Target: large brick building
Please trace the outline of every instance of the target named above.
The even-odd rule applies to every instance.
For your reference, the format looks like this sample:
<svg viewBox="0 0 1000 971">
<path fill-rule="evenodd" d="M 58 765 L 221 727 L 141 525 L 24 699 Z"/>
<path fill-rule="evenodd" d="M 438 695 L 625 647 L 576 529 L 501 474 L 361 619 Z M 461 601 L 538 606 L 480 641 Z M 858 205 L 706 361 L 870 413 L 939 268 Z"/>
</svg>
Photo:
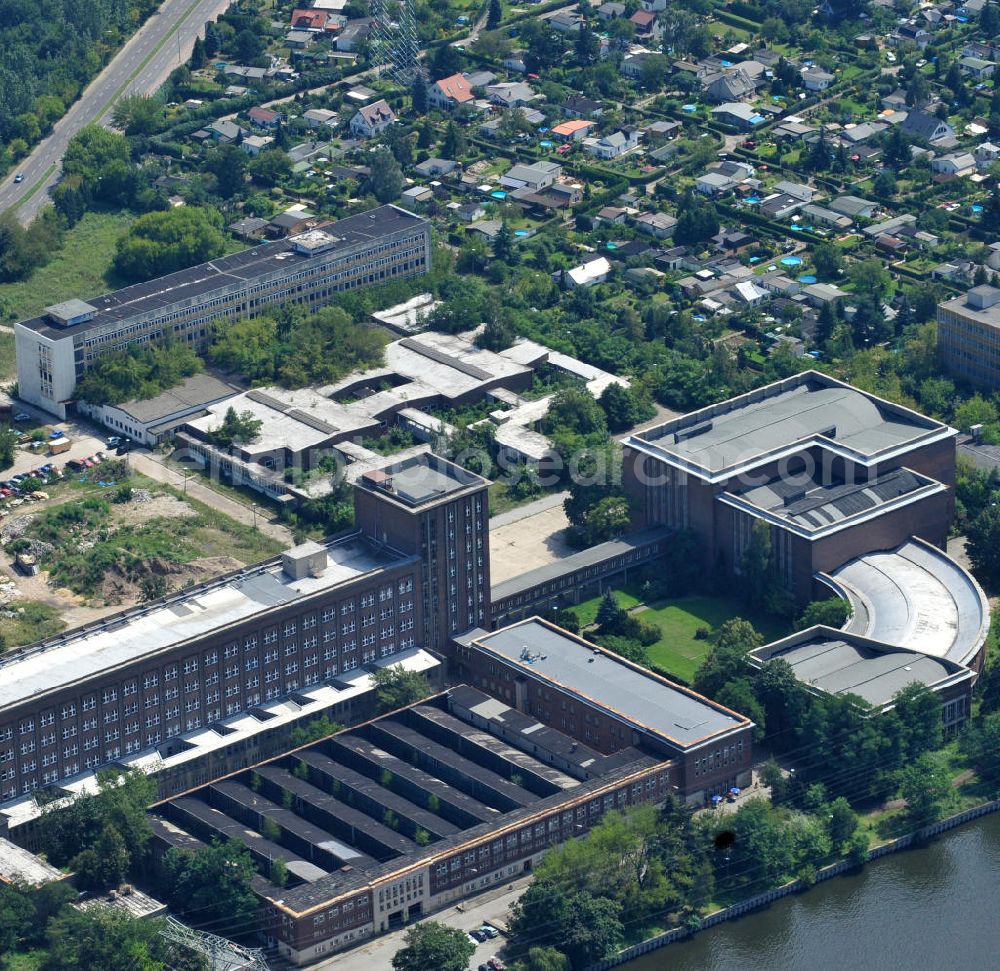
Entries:
<svg viewBox="0 0 1000 971">
<path fill-rule="evenodd" d="M 608 756 L 639 743 L 676 761 L 674 793 L 695 805 L 706 804 L 710 796 L 750 784 L 753 724 L 748 718 L 537 617 L 529 618 L 491 633 L 476 629 L 456 639 L 453 662 L 455 676 Z"/>
<path fill-rule="evenodd" d="M 633 501 L 637 525 L 692 529 L 703 538 L 704 567 L 738 573 L 756 521 L 767 523 L 779 573 L 799 606 L 809 602 L 817 593 L 817 575 L 830 572 L 851 559 L 875 550 L 892 549 L 914 535 L 944 549 L 952 518 L 955 475 L 955 431 L 948 426 L 816 372 L 807 372 L 671 421 L 625 439 L 624 482 Z"/>
<path fill-rule="evenodd" d="M 38 787 L 62 788 L 70 779 L 150 750 L 164 756 L 185 745 L 182 737 L 284 697 L 303 695 L 362 667 L 423 646 L 443 648 L 451 633 L 488 620 L 488 556 L 483 549 L 486 481 L 431 454 L 391 466 L 392 480 L 375 478 L 357 489 L 358 530 L 322 544 L 308 543 L 273 559 L 144 606 L 134 608 L 0 657 L 0 804 L 27 797 Z"/>
<path fill-rule="evenodd" d="M 647 732 L 604 752 L 471 686 L 457 686 L 441 696 L 401 710 L 163 802 L 153 808 L 154 850 L 195 849 L 217 838 L 235 838 L 248 846 L 262 873 L 253 886 L 261 901 L 260 928 L 270 944 L 294 964 L 306 963 L 529 872 L 549 847 L 587 832 L 608 810 L 663 800 L 678 790 L 678 766 Z M 273 860 L 282 860 L 290 877 L 283 887 L 268 880 Z"/>
</svg>

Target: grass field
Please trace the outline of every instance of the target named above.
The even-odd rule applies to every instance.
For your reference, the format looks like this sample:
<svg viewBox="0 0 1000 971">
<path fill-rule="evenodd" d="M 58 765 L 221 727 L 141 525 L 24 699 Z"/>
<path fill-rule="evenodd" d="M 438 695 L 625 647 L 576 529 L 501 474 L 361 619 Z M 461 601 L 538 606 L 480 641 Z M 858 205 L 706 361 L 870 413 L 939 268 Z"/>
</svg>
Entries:
<svg viewBox="0 0 1000 971">
<path fill-rule="evenodd" d="M 39 268 L 28 280 L 0 285 L 0 318 L 15 321 L 35 316 L 45 307 L 72 297 L 88 298 L 106 292 L 116 284 L 105 276 L 111 265 L 117 241 L 136 217 L 126 212 L 89 212 L 66 234 L 63 246 L 44 267 Z"/>
<path fill-rule="evenodd" d="M 58 634 L 67 626 L 61 618 L 59 609 L 48 604 L 34 601 L 15 601 L 10 605 L 13 609 L 23 611 L 17 618 L 0 617 L 0 633 L 8 649 L 29 644 Z"/>
<path fill-rule="evenodd" d="M 15 342 L 13 333 L 6 331 L 0 331 L 0 381 L 6 381 L 13 380 L 16 374 Z"/>
<path fill-rule="evenodd" d="M 673 600 L 656 602 L 638 612 L 637 617 L 660 628 L 661 639 L 648 648 L 650 660 L 655 665 L 688 682 L 692 681 L 695 671 L 711 647 L 710 639 L 696 639 L 695 634 L 701 628 L 708 628 L 712 633 L 726 621 L 735 617 L 742 617 L 750 621 L 767 642 L 788 633 L 787 622 L 773 616 L 747 610 L 738 601 L 724 597 L 705 595 L 694 595 Z M 600 600 L 599 596 L 571 608 L 580 620 L 582 626 L 594 623 Z M 635 591 L 626 589 L 614 591 L 621 607 L 628 609 L 634 608 L 641 602 Z"/>
</svg>

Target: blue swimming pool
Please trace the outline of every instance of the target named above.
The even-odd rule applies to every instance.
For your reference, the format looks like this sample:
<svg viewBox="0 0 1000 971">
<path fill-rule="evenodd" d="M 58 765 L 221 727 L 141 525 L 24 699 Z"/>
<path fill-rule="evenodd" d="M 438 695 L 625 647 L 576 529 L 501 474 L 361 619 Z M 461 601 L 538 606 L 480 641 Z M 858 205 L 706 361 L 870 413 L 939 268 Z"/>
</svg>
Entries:
<svg viewBox="0 0 1000 971">
<path fill-rule="evenodd" d="M 549 148 L 553 147 L 554 143 L 549 140 L 541 140 L 539 143 L 540 147 Z"/>
<path fill-rule="evenodd" d="M 528 230 L 519 229 L 514 231 L 514 235 L 517 237 L 526 237 L 530 234 Z"/>
<path fill-rule="evenodd" d="M 801 265 L 803 261 L 802 258 L 794 255 L 790 255 L 782 258 L 780 261 L 782 265 L 791 267 Z"/>
<path fill-rule="evenodd" d="M 500 190 L 496 190 L 490 193 L 491 197 L 500 200 L 504 200 L 507 196 L 507 192 Z"/>
<path fill-rule="evenodd" d="M 817 281 L 817 277 L 814 275 L 808 274 L 806 275 L 802 275 L 798 277 L 798 281 L 805 284 L 815 284 Z"/>
</svg>

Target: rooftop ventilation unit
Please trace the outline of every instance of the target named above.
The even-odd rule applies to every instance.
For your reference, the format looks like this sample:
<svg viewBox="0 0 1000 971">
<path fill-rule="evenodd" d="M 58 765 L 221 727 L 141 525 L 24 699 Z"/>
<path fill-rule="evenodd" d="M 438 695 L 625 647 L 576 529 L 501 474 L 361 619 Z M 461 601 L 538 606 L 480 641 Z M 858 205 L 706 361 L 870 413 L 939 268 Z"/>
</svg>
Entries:
<svg viewBox="0 0 1000 971">
<path fill-rule="evenodd" d="M 707 421 L 691 427 L 692 428 L 683 429 L 675 433 L 675 442 L 679 443 L 706 433 L 712 430 L 714 423 L 711 421 Z"/>
<path fill-rule="evenodd" d="M 284 572 L 293 579 L 298 580 L 310 576 L 319 576 L 327 567 L 327 551 L 325 547 L 315 542 L 308 542 L 285 551 L 282 555 L 282 567 Z"/>
</svg>

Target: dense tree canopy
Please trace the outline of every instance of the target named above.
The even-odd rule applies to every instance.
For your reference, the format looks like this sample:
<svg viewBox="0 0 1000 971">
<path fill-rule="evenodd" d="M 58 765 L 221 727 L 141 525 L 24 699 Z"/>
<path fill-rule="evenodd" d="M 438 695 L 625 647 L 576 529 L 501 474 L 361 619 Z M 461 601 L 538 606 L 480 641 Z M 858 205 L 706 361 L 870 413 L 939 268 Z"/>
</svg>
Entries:
<svg viewBox="0 0 1000 971">
<path fill-rule="evenodd" d="M 380 712 L 390 711 L 409 705 L 430 695 L 433 690 L 428 680 L 423 674 L 406 670 L 401 664 L 377 669 L 370 675 L 376 688 L 377 705 Z"/>
<path fill-rule="evenodd" d="M 475 945 L 467 934 L 460 929 L 449 927 L 437 921 L 426 921 L 409 929 L 406 934 L 403 947 L 392 957 L 393 971 L 428 971 L 433 968 L 437 971 L 466 971 L 469 960 L 475 951 Z"/>
<path fill-rule="evenodd" d="M 125 280 L 135 282 L 161 276 L 221 256 L 225 248 L 225 239 L 221 231 L 221 218 L 218 213 L 206 208 L 184 206 L 161 212 L 151 212 L 138 218 L 118 241 L 114 264 L 115 271 Z"/>
<path fill-rule="evenodd" d="M 248 847 L 234 840 L 223 842 L 216 841 L 194 853 L 173 848 L 167 851 L 163 861 L 162 892 L 173 911 L 198 926 L 219 926 L 222 921 L 233 935 L 253 924 L 257 910 L 257 900 L 250 887 L 257 871 Z"/>
<path fill-rule="evenodd" d="M 336 307 L 327 307 L 310 316 L 296 308 L 287 308 L 273 316 L 264 316 L 237 321 L 219 320 L 207 356 L 210 362 L 227 371 L 241 375 L 252 383 L 278 383 L 289 388 L 331 383 L 354 370 L 376 366 L 383 361 L 385 338 L 382 333 L 367 325 L 354 323 L 345 311 Z"/>
<path fill-rule="evenodd" d="M 76 385 L 75 394 L 77 399 L 95 405 L 112 404 L 154 397 L 201 370 L 201 361 L 190 347 L 177 341 L 170 341 L 161 346 L 143 346 L 133 345 L 123 351 L 111 351 L 100 356 L 83 375 Z"/>
</svg>

